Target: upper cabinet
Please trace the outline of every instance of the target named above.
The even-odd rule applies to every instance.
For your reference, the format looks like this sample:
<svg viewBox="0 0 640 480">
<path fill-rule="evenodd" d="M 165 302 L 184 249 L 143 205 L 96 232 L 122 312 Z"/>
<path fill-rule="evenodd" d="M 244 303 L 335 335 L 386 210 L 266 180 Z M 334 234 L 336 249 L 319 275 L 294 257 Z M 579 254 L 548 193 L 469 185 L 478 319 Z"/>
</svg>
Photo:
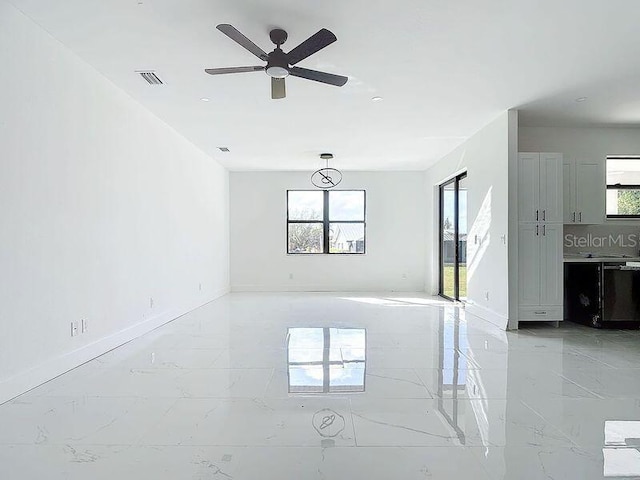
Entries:
<svg viewBox="0 0 640 480">
<path fill-rule="evenodd" d="M 540 207 L 542 216 L 541 221 L 552 223 L 563 223 L 563 190 L 562 154 L 556 153 L 540 153 Z"/>
<path fill-rule="evenodd" d="M 519 222 L 538 222 L 563 223 L 563 169 L 562 154 L 556 153 L 519 153 L 518 193 L 519 201 Z"/>
<path fill-rule="evenodd" d="M 605 214 L 605 188 L 602 165 L 596 162 L 590 162 L 571 159 L 565 159 L 562 166 L 563 170 L 563 189 L 564 205 L 563 220 L 565 224 L 600 224 L 604 222 Z"/>
</svg>

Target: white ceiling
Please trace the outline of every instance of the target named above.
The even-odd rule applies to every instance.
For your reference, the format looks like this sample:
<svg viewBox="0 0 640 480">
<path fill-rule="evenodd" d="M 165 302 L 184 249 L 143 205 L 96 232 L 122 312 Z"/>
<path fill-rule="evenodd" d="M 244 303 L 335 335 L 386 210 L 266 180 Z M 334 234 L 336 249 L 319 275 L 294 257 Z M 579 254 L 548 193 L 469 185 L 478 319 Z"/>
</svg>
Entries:
<svg viewBox="0 0 640 480">
<path fill-rule="evenodd" d="M 175 129 L 231 170 L 254 169 L 313 169 L 322 163 L 317 154 L 328 150 L 336 155 L 332 165 L 344 169 L 421 169 L 433 163 L 506 109 L 521 108 L 521 125 L 640 124 L 640 42 L 638 36 L 639 0 L 402 0 L 395 2 L 380 0 L 111 0 L 11 0 L 19 9 Z M 348 76 L 349 82 L 341 88 L 288 77 L 286 100 L 270 100 L 270 79 L 261 72 L 212 77 L 204 73 L 203 68 L 262 64 L 258 59 L 215 29 L 218 23 L 230 23 L 268 52 L 273 49 L 267 33 L 275 26 L 286 29 L 290 36 L 283 50 L 289 50 L 324 26 L 336 34 L 338 41 L 298 65 Z M 133 72 L 142 69 L 156 70 L 167 85 L 151 87 Z M 229 146 L 231 153 L 219 153 L 218 146 Z M 385 98 L 380 102 L 371 102 L 373 95 Z M 588 97 L 587 101 L 575 102 L 577 97 Z"/>
</svg>

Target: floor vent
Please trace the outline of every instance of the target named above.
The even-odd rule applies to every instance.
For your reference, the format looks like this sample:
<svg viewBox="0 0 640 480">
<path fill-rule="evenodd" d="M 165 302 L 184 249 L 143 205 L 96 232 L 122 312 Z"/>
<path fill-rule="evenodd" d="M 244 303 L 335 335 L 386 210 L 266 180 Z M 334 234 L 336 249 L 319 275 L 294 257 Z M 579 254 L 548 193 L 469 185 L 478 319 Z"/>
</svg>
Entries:
<svg viewBox="0 0 640 480">
<path fill-rule="evenodd" d="M 158 76 L 154 71 L 137 71 L 138 74 L 151 85 L 163 85 L 164 83 Z"/>
</svg>

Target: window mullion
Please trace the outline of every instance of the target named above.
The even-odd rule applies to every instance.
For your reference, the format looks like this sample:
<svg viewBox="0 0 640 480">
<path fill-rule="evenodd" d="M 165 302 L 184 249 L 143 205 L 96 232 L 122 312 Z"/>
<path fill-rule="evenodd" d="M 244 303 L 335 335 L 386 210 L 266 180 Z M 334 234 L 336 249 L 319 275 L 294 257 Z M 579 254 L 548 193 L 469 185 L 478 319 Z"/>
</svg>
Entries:
<svg viewBox="0 0 640 480">
<path fill-rule="evenodd" d="M 330 253 L 329 248 L 329 191 L 325 189 L 324 194 L 323 212 L 324 242 L 324 253 L 326 254 Z"/>
</svg>

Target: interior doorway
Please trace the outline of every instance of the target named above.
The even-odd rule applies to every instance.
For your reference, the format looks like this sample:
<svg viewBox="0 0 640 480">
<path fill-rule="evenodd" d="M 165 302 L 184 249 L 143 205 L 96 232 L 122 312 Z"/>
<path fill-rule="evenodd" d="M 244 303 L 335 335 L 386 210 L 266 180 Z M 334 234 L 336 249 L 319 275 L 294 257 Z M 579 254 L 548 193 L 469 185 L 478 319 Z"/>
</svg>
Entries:
<svg viewBox="0 0 640 480">
<path fill-rule="evenodd" d="M 460 174 L 440 185 L 439 189 L 440 207 L 440 278 L 439 295 L 451 300 L 465 300 L 467 295 L 467 172 Z"/>
</svg>

